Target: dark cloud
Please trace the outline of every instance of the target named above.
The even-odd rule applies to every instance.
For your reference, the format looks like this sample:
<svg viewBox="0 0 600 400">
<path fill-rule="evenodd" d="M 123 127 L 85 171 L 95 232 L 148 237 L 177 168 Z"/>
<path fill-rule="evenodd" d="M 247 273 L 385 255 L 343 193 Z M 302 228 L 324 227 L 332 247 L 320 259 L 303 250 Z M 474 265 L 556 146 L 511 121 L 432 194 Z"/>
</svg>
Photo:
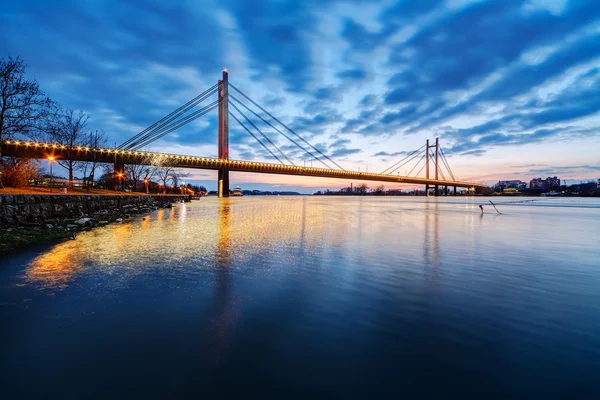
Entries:
<svg viewBox="0 0 600 400">
<path fill-rule="evenodd" d="M 359 153 L 363 150 L 357 149 L 340 148 L 338 149 L 333 151 L 330 155 L 330 157 L 335 158 L 341 158 L 350 155 Z"/>
<path fill-rule="evenodd" d="M 364 96 L 362 100 L 360 101 L 360 105 L 364 106 L 365 107 L 370 107 L 375 105 L 376 104 L 377 96 L 372 94 L 371 94 Z"/>
<path fill-rule="evenodd" d="M 364 80 L 367 76 L 367 72 L 366 71 L 362 69 L 357 68 L 355 69 L 351 69 L 342 71 L 336 74 L 337 77 L 345 81 L 360 81 Z"/>
<path fill-rule="evenodd" d="M 409 152 L 405 151 L 401 151 L 392 153 L 384 152 L 386 151 L 381 151 L 374 154 L 373 153 L 373 157 L 379 157 L 384 156 L 389 157 L 393 157 L 407 154 Z"/>
</svg>

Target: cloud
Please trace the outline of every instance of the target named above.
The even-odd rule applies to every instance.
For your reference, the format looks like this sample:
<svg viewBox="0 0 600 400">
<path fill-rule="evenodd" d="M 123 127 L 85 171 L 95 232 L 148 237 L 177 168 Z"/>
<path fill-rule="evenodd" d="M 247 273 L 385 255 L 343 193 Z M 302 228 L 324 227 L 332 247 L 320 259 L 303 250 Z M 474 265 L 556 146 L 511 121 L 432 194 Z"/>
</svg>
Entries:
<svg viewBox="0 0 600 400">
<path fill-rule="evenodd" d="M 359 81 L 364 80 L 367 76 L 367 75 L 366 71 L 362 69 L 357 68 L 355 69 L 351 69 L 342 71 L 336 74 L 337 77 L 345 81 Z"/>
<path fill-rule="evenodd" d="M 373 157 L 383 157 L 381 156 L 389 157 L 393 157 L 407 154 L 410 152 L 404 151 L 402 151 L 390 153 L 383 151 L 381 151 L 374 154 L 373 153 Z"/>
</svg>

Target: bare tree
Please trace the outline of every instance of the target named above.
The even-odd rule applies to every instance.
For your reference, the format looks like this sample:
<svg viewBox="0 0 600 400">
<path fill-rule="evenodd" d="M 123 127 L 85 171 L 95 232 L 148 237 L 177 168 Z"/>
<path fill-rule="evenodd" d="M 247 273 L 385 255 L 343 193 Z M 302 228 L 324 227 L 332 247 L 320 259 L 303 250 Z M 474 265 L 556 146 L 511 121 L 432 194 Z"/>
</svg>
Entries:
<svg viewBox="0 0 600 400">
<path fill-rule="evenodd" d="M 147 155 L 141 161 L 141 165 L 126 164 L 124 170 L 126 177 L 133 185 L 133 191 L 137 191 L 138 187 L 138 183 L 148 180 L 157 175 L 157 171 L 162 166 L 166 166 L 165 161 L 160 157 L 154 157 Z M 169 171 L 170 176 L 173 171 Z"/>
<path fill-rule="evenodd" d="M 167 193 L 168 184 L 173 181 L 173 177 L 176 177 L 177 181 L 180 172 L 176 166 L 176 163 L 164 157 L 160 156 L 155 156 L 152 160 L 152 164 L 155 168 L 156 177 L 160 180 L 163 188 L 163 193 Z"/>
<path fill-rule="evenodd" d="M 138 183 L 143 180 L 143 177 L 146 172 L 147 166 L 145 165 L 126 164 L 124 167 L 124 172 L 127 180 L 132 183 L 132 191 L 138 191 Z"/>
<path fill-rule="evenodd" d="M 76 160 L 78 151 L 77 146 L 86 146 L 86 140 L 88 136 L 87 125 L 88 116 L 84 112 L 68 109 L 58 112 L 52 123 L 48 124 L 47 135 L 50 141 L 66 146 L 62 153 L 66 154 L 64 159 L 57 159 L 57 163 L 69 171 L 69 182 L 68 189 L 72 191 L 73 185 L 73 171 L 77 164 Z"/>
<path fill-rule="evenodd" d="M 77 168 L 83 175 L 84 185 L 88 190 L 92 190 L 94 182 L 96 170 L 99 164 L 98 157 L 99 159 L 98 152 L 92 152 L 92 161 L 86 162 L 79 162 Z M 89 137 L 85 141 L 85 146 L 92 148 L 99 148 L 106 147 L 107 139 L 107 135 L 101 130 L 97 130 L 95 131 L 89 131 Z"/>
<path fill-rule="evenodd" d="M 39 85 L 35 79 L 26 79 L 25 74 L 26 64 L 19 58 L 14 59 L 10 57 L 8 59 L 0 58 L 0 141 L 9 139 L 18 134 L 29 135 L 36 131 L 43 123 L 53 102 L 40 90 Z M 26 164 L 10 162 L 10 170 L 20 173 L 14 169 Z M 1 173 L 0 175 L 0 188 L 4 187 Z M 0 167 L 3 161 L 0 145 Z M 23 175 L 29 172 L 24 170 Z"/>
<path fill-rule="evenodd" d="M 49 109 L 53 103 L 40 89 L 38 82 L 34 79 L 26 79 L 25 74 L 26 64 L 19 58 L 14 59 L 10 57 L 8 59 L 0 58 L 0 140 L 9 139 L 17 134 L 27 135 L 38 129 L 43 119 L 47 116 Z"/>
</svg>

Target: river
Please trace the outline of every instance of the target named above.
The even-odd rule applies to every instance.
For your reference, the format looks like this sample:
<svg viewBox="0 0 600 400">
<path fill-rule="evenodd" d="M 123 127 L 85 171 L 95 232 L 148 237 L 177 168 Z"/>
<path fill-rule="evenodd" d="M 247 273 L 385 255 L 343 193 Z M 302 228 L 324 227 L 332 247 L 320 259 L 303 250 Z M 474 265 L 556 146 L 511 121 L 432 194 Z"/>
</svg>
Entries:
<svg viewBox="0 0 600 400">
<path fill-rule="evenodd" d="M 247 197 L 226 199 L 207 198 L 140 217 L 128 223 L 97 228 L 72 240 L 22 251 L 0 259 L 0 392 L 3 398 L 243 398 L 386 398 L 467 395 L 494 397 L 598 398 L 600 391 L 600 199 L 562 198 L 495 198 L 500 214 L 484 198 L 362 197 Z"/>
</svg>

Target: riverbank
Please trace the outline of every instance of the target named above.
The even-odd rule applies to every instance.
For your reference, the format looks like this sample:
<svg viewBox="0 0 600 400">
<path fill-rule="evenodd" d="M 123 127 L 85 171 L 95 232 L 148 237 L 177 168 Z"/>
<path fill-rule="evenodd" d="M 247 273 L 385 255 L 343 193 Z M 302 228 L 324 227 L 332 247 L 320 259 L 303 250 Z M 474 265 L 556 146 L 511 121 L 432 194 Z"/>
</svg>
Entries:
<svg viewBox="0 0 600 400">
<path fill-rule="evenodd" d="M 174 202 L 189 201 L 189 196 L 167 195 L 62 195 L 0 194 L 0 252 L 9 251 L 32 244 L 47 242 L 76 237 L 77 232 L 116 222 L 121 223 L 134 216 L 148 213 L 161 208 L 170 208 Z"/>
</svg>

